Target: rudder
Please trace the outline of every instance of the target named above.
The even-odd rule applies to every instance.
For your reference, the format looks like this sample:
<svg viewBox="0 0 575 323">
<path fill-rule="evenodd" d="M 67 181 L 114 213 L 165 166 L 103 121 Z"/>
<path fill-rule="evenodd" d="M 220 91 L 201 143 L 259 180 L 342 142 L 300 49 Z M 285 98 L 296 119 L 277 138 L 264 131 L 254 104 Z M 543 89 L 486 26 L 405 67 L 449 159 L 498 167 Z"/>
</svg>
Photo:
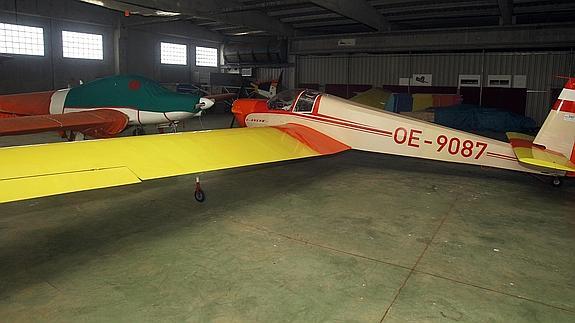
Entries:
<svg viewBox="0 0 575 323">
<path fill-rule="evenodd" d="M 558 99 L 553 106 L 535 139 L 533 144 L 543 146 L 547 149 L 562 154 L 573 162 L 575 161 L 575 78 L 569 78 L 564 87 Z"/>
</svg>

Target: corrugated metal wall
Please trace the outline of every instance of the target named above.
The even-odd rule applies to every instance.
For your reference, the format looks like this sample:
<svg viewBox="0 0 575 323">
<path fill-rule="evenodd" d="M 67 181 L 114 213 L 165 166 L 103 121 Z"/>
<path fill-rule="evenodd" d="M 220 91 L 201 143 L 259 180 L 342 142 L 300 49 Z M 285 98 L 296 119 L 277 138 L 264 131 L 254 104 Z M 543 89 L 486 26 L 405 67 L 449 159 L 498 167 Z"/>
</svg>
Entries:
<svg viewBox="0 0 575 323">
<path fill-rule="evenodd" d="M 527 75 L 527 84 L 528 92 L 526 114 L 540 123 L 543 122 L 550 108 L 550 89 L 562 87 L 563 81 L 554 77 L 558 75 L 575 75 L 575 58 L 573 53 L 565 51 L 550 51 L 544 52 L 476 53 L 407 54 L 383 54 L 379 55 L 355 54 L 340 56 L 298 56 L 296 66 L 296 83 L 318 83 L 322 85 L 331 83 L 344 84 L 371 84 L 375 86 L 388 85 L 397 85 L 400 78 L 409 78 L 413 73 L 424 74 L 433 74 L 433 86 L 457 86 L 459 74 L 476 74 L 483 75 L 483 85 L 487 83 L 487 75 L 499 74 L 512 75 Z"/>
<path fill-rule="evenodd" d="M 282 81 L 282 86 L 284 89 L 289 88 L 295 88 L 294 69 L 293 67 L 285 67 L 283 68 L 257 68 L 256 76 L 259 81 L 266 81 L 278 79 L 283 72 Z"/>
</svg>

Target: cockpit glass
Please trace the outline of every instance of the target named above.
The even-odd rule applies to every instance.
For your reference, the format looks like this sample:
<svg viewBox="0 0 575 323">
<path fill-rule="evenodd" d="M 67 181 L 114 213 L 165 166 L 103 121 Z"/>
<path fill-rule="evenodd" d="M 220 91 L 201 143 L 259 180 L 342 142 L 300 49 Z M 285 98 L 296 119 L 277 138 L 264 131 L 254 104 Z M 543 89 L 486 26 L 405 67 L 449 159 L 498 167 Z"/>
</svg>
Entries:
<svg viewBox="0 0 575 323">
<path fill-rule="evenodd" d="M 279 93 L 270 99 L 269 99 L 267 103 L 268 109 L 273 110 L 282 110 L 289 111 L 294 101 L 303 90 L 301 89 L 294 89 L 290 90 L 283 91 Z"/>
<path fill-rule="evenodd" d="M 294 112 L 311 113 L 313 109 L 313 107 L 317 99 L 321 94 L 320 92 L 314 90 L 306 89 L 306 90 L 302 92 L 299 96 L 299 98 L 295 105 Z"/>
</svg>

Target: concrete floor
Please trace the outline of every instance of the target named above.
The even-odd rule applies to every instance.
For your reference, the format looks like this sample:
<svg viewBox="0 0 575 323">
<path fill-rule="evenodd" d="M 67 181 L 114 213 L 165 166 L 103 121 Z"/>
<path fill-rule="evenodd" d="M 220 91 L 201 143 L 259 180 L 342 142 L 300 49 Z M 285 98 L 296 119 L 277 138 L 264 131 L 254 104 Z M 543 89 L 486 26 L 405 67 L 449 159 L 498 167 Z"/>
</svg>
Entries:
<svg viewBox="0 0 575 323">
<path fill-rule="evenodd" d="M 568 182 L 559 190 L 528 175 L 491 169 L 358 152 L 347 152 L 336 156 L 203 174 L 207 200 L 203 205 L 193 200 L 193 176 L 156 180 L 136 185 L 70 194 L 0 205 L 0 320 L 5 322 L 24 321 L 89 321 L 122 322 L 167 321 L 216 322 L 437 322 L 575 322 L 575 182 Z M 209 126 L 226 124 L 222 118 L 205 119 Z"/>
</svg>

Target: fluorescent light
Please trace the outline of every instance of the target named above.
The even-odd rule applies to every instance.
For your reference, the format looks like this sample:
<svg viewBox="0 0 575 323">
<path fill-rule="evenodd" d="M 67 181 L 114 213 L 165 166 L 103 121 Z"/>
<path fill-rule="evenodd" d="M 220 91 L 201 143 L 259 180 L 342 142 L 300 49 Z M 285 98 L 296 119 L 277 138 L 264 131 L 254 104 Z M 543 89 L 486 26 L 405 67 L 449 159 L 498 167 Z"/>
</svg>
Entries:
<svg viewBox="0 0 575 323">
<path fill-rule="evenodd" d="M 171 12 L 158 10 L 154 12 L 157 14 L 155 15 L 162 16 L 176 16 L 181 15 L 181 13 L 173 12 Z"/>
<path fill-rule="evenodd" d="M 105 5 L 103 1 L 97 0 L 81 0 L 81 1 L 95 5 L 101 6 L 104 7 Z"/>
</svg>

